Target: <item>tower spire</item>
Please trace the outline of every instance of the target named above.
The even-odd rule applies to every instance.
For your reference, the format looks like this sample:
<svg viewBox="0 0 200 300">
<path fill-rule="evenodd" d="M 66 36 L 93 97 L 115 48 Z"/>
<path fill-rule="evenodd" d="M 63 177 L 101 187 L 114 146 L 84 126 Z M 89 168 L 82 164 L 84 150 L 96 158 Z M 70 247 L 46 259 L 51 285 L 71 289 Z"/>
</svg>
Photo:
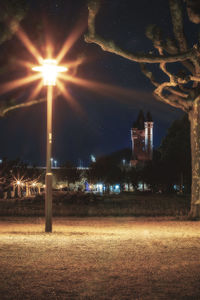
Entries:
<svg viewBox="0 0 200 300">
<path fill-rule="evenodd" d="M 153 120 L 151 115 L 149 111 L 148 110 L 146 117 L 146 121 L 144 125 L 145 125 L 145 149 L 149 160 L 152 160 L 153 150 Z"/>
<path fill-rule="evenodd" d="M 131 165 L 135 166 L 138 162 L 142 162 L 153 159 L 152 158 L 153 148 L 153 120 L 151 115 L 148 111 L 146 115 L 146 120 L 142 110 L 141 109 L 136 120 L 133 124 L 131 131 L 132 143 L 132 154 Z"/>
</svg>

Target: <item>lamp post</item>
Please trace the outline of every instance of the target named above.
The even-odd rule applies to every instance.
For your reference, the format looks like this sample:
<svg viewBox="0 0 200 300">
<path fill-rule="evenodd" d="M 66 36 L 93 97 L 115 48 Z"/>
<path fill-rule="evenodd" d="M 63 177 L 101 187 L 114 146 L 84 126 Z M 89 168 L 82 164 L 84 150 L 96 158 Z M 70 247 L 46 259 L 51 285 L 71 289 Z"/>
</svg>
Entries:
<svg viewBox="0 0 200 300">
<path fill-rule="evenodd" d="M 17 193 L 18 197 L 21 197 L 21 187 L 20 189 L 21 181 L 19 180 L 17 180 Z"/>
<path fill-rule="evenodd" d="M 44 85 L 47 86 L 47 134 L 46 157 L 46 175 L 45 182 L 46 186 L 45 195 L 45 232 L 52 232 L 52 173 L 51 169 L 52 139 L 52 108 L 53 92 L 53 88 L 56 84 L 56 79 L 59 72 L 63 72 L 67 71 L 67 68 L 62 66 L 58 66 L 56 60 L 50 59 L 43 60 L 43 65 L 32 68 L 35 71 L 41 72 L 43 77 Z"/>
</svg>

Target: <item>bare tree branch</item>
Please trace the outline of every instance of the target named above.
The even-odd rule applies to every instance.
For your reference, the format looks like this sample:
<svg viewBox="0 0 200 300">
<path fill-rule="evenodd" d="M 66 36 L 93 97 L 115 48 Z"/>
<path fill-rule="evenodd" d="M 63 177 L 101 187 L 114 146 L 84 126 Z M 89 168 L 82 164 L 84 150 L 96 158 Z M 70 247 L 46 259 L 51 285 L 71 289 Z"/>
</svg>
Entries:
<svg viewBox="0 0 200 300">
<path fill-rule="evenodd" d="M 151 39 L 155 48 L 158 50 L 158 55 L 146 54 L 148 55 L 130 53 L 121 49 L 111 41 L 107 41 L 100 37 L 95 32 L 95 18 L 99 8 L 99 4 L 99 0 L 90 0 L 89 9 L 89 15 L 88 24 L 89 32 L 85 39 L 88 42 L 95 43 L 100 46 L 103 50 L 119 55 L 132 61 L 139 62 L 141 65 L 142 70 L 146 77 L 150 79 L 153 84 L 156 88 L 153 95 L 160 101 L 174 107 L 179 108 L 188 113 L 191 126 L 190 137 L 191 135 L 192 170 L 191 209 L 190 216 L 200 218 L 200 203 L 199 199 L 200 191 L 200 141 L 200 131 L 199 127 L 200 119 L 200 52 L 199 41 L 193 45 L 192 49 L 188 50 L 187 42 L 184 34 L 183 25 L 183 16 L 182 14 L 183 2 L 187 2 L 187 11 L 190 20 L 196 24 L 200 24 L 200 0 L 169 0 L 173 26 L 174 35 L 176 42 L 170 38 L 163 40 L 162 31 L 155 25 L 149 25 L 147 32 L 147 37 Z M 158 63 L 162 72 L 168 76 L 169 81 L 161 83 L 156 81 L 151 71 L 148 70 L 145 65 L 141 63 Z M 179 70 L 178 74 L 168 71 L 166 63 L 174 63 L 179 62 L 185 66 L 187 70 Z M 98 6 L 93 6 L 94 3 L 98 3 Z"/>
<path fill-rule="evenodd" d="M 141 70 L 145 76 L 149 79 L 154 86 L 157 87 L 161 84 L 160 83 L 156 81 L 154 77 L 152 72 L 147 69 L 145 64 L 140 64 L 141 66 Z M 171 93 L 178 96 L 185 98 L 189 97 L 188 96 L 188 94 L 186 93 L 181 92 L 183 91 L 176 90 L 167 86 L 164 88 Z"/>
<path fill-rule="evenodd" d="M 16 109 L 27 107 L 37 104 L 41 103 L 46 101 L 46 98 L 41 98 L 41 99 L 29 101 L 29 102 L 22 103 L 18 104 L 5 108 L 1 110 L 0 111 L 0 116 L 2 117 L 9 112 Z"/>
<path fill-rule="evenodd" d="M 164 51 L 170 54 L 177 54 L 179 51 L 178 47 L 174 44 L 173 40 L 172 40 L 169 38 L 167 38 L 166 41 L 166 43 L 162 45 Z M 182 65 L 192 74 L 196 73 L 195 72 L 195 69 L 193 63 L 188 60 L 184 61 L 181 61 Z"/>
<path fill-rule="evenodd" d="M 187 45 L 186 37 L 185 37 L 183 25 L 183 19 L 182 4 L 180 0 L 169 0 L 169 4 L 171 15 L 173 27 L 173 30 L 176 41 L 177 40 L 179 47 L 181 51 L 186 52 L 188 48 Z"/>
<path fill-rule="evenodd" d="M 187 112 L 191 109 L 192 103 L 191 101 L 186 102 L 184 99 L 176 95 L 171 94 L 165 95 L 164 96 L 164 92 L 163 94 L 165 88 L 171 85 L 169 84 L 171 83 L 166 82 L 162 84 L 154 91 L 154 95 L 158 100 L 170 105 L 174 107 L 179 108 L 186 112 Z"/>
<path fill-rule="evenodd" d="M 110 52 L 135 62 L 154 63 L 158 63 L 165 62 L 169 63 L 183 61 L 189 59 L 191 59 L 194 55 L 194 50 L 192 49 L 184 53 L 172 55 L 158 56 L 157 56 L 149 54 L 142 55 L 144 54 L 133 54 L 123 50 L 119 47 L 112 41 L 107 41 L 102 38 L 98 37 L 97 35 L 94 37 L 89 34 L 85 36 L 85 41 L 89 43 L 94 43 L 98 45 L 102 48 L 102 50 Z"/>
<path fill-rule="evenodd" d="M 199 24 L 200 22 L 200 4 L 199 0 L 186 0 L 187 6 L 187 11 L 190 21 L 196 24 Z"/>
<path fill-rule="evenodd" d="M 100 6 L 98 0 L 94 0 L 89 2 L 88 7 L 89 12 L 88 19 L 88 34 L 85 35 L 85 41 L 89 43 L 94 43 L 98 45 L 105 51 L 107 51 L 128 59 L 135 62 L 155 63 L 168 62 L 174 62 L 183 61 L 189 59 L 191 59 L 194 55 L 194 49 L 190 49 L 189 51 L 179 54 L 165 55 L 161 56 L 157 56 L 150 54 L 138 54 L 130 53 L 127 51 L 123 50 L 112 41 L 107 41 L 101 37 L 98 36 L 95 31 L 95 18 Z"/>
<path fill-rule="evenodd" d="M 192 81 L 196 81 L 200 82 L 200 77 L 194 76 L 190 76 L 190 80 Z"/>
<path fill-rule="evenodd" d="M 200 80 L 199 75 L 200 66 L 198 57 L 199 53 L 199 48 L 195 45 L 192 49 L 188 50 L 187 43 L 184 33 L 182 8 L 180 0 L 169 0 L 170 7 L 175 38 L 178 43 L 178 47 L 174 43 L 173 45 L 169 43 L 169 38 L 167 43 L 162 40 L 160 29 L 154 25 L 150 26 L 148 33 L 149 33 L 149 38 L 153 40 L 154 46 L 158 51 L 159 55 L 152 55 L 151 53 L 145 54 L 139 54 L 131 53 L 123 50 L 112 41 L 108 41 L 96 34 L 95 27 L 95 19 L 100 7 L 100 0 L 90 0 L 88 6 L 89 13 L 88 20 L 88 33 L 85 37 L 86 42 L 98 44 L 104 51 L 107 51 L 128 59 L 132 61 L 142 63 L 141 66 L 142 70 L 146 77 L 148 77 L 156 88 L 154 93 L 159 100 L 188 112 L 191 109 L 192 101 L 189 101 L 190 92 L 184 92 L 179 89 L 190 81 L 194 81 L 195 85 Z M 161 84 L 156 81 L 152 73 L 146 69 L 144 63 L 160 63 L 160 68 L 169 78 L 169 82 L 165 82 Z M 167 70 L 166 63 L 173 63 L 176 62 L 180 62 L 185 65 L 192 74 L 193 75 L 176 76 Z M 165 55 L 166 52 L 171 55 Z"/>
</svg>

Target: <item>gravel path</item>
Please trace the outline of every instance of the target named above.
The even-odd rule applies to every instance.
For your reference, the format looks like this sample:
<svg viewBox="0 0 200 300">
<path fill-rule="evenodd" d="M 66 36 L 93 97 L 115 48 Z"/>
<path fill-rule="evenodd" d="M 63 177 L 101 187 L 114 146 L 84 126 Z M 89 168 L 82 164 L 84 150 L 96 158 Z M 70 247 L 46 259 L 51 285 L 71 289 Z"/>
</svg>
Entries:
<svg viewBox="0 0 200 300">
<path fill-rule="evenodd" d="M 200 222 L 175 221 L 166 219 L 122 218 L 55 219 L 53 227 L 54 232 L 50 234 L 43 233 L 44 228 L 43 219 L 19 218 L 5 218 L 0 221 L 0 299 L 113 299 L 200 299 Z"/>
</svg>

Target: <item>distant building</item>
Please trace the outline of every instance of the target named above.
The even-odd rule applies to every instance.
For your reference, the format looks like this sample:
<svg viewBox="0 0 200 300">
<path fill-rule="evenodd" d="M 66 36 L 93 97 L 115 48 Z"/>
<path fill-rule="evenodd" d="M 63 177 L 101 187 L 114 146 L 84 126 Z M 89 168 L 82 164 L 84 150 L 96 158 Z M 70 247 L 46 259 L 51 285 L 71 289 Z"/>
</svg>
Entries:
<svg viewBox="0 0 200 300">
<path fill-rule="evenodd" d="M 148 112 L 145 119 L 145 117 L 143 112 L 142 109 L 139 113 L 137 120 L 133 124 L 132 128 L 131 129 L 132 147 L 132 151 L 131 166 L 136 166 L 139 162 L 143 162 L 147 161 L 152 160 L 153 150 L 153 122 L 151 114 Z"/>
</svg>

